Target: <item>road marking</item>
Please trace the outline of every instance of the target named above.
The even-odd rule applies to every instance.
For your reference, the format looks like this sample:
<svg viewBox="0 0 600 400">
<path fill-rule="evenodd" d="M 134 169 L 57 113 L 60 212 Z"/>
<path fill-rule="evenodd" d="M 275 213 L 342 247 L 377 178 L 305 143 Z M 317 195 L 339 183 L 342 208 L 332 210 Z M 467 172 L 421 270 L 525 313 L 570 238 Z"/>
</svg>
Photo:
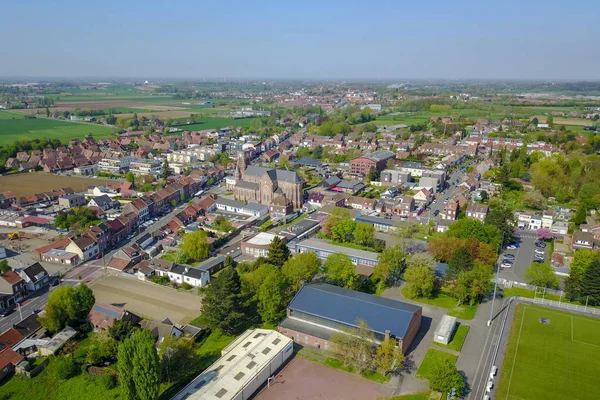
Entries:
<svg viewBox="0 0 600 400">
<path fill-rule="evenodd" d="M 524 318 L 525 313 L 527 308 L 525 307 L 524 306 L 519 332 L 517 343 L 515 348 L 515 352 L 513 360 L 513 365 L 512 365 L 507 391 L 506 398 L 507 400 L 509 396 L 511 383 L 517 356 L 520 339 Z"/>
</svg>

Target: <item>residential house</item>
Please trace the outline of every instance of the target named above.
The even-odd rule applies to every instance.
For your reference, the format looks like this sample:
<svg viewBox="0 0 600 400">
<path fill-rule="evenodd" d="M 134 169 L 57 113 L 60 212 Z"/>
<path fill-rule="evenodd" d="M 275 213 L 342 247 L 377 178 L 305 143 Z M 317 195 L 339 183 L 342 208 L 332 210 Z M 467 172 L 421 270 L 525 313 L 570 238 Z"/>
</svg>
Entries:
<svg viewBox="0 0 600 400">
<path fill-rule="evenodd" d="M 1 274 L 0 277 L 0 310 L 4 310 L 12 308 L 17 302 L 21 301 L 26 290 L 25 282 L 17 272 L 11 270 Z"/>
<path fill-rule="evenodd" d="M 50 279 L 47 272 L 39 262 L 36 262 L 31 265 L 19 271 L 19 276 L 23 279 L 25 286 L 26 290 L 31 293 L 36 291 L 46 286 L 50 283 Z"/>
<path fill-rule="evenodd" d="M 132 213 L 137 215 L 138 219 L 138 223 L 142 223 L 146 221 L 150 218 L 150 208 L 148 203 L 149 199 L 147 200 L 140 198 L 138 198 L 127 204 L 123 209 L 123 213 Z"/>
<path fill-rule="evenodd" d="M 183 330 L 173 325 L 169 319 L 164 320 L 166 321 L 161 322 L 157 322 L 148 320 L 144 320 L 140 322 L 141 328 L 149 330 L 155 338 L 159 345 L 167 337 L 174 336 L 178 337 L 184 334 Z"/>
<path fill-rule="evenodd" d="M 12 349 L 14 346 L 24 338 L 15 328 L 10 328 L 1 335 L 0 336 L 0 379 L 4 378 L 15 371 L 15 367 L 24 359 L 24 357 Z"/>
<path fill-rule="evenodd" d="M 58 202 L 59 206 L 70 209 L 76 207 L 81 207 L 87 204 L 86 197 L 82 194 L 73 194 L 66 194 L 59 197 Z"/>
<path fill-rule="evenodd" d="M 422 188 L 414 193 L 413 197 L 415 201 L 416 202 L 421 203 L 426 205 L 430 203 L 431 199 L 432 198 L 431 193 L 428 189 Z"/>
<path fill-rule="evenodd" d="M 443 219 L 452 220 L 456 220 L 458 216 L 459 210 L 459 203 L 453 200 L 451 200 L 445 205 L 444 210 Z"/>
<path fill-rule="evenodd" d="M 364 197 L 352 196 L 347 199 L 345 203 L 346 205 L 355 209 L 368 211 L 369 210 L 374 210 L 375 205 L 376 203 L 376 199 L 371 199 Z"/>
<path fill-rule="evenodd" d="M 594 238 L 592 233 L 590 232 L 574 231 L 572 239 L 572 248 L 575 250 L 581 249 L 585 249 L 594 250 Z"/>
<path fill-rule="evenodd" d="M 87 261 L 100 255 L 100 249 L 98 244 L 95 240 L 90 237 L 86 235 L 82 235 L 77 237 L 71 238 L 71 242 L 66 246 L 65 251 L 77 254 L 82 262 Z"/>
<path fill-rule="evenodd" d="M 469 218 L 476 219 L 482 222 L 484 222 L 488 212 L 490 208 L 486 205 L 477 203 L 469 203 L 466 209 L 466 216 Z"/>
<path fill-rule="evenodd" d="M 108 195 L 100 195 L 102 196 L 97 196 L 91 199 L 88 203 L 88 207 L 97 207 L 105 211 L 106 211 L 112 208 L 118 208 L 119 206 L 119 202 L 110 198 Z"/>
<path fill-rule="evenodd" d="M 132 322 L 134 325 L 138 325 L 141 320 L 141 318 L 134 314 L 120 307 L 114 306 L 114 305 L 96 302 L 90 312 L 88 318 L 94 327 L 95 330 L 105 330 L 111 327 L 116 320 L 123 320 Z"/>
</svg>

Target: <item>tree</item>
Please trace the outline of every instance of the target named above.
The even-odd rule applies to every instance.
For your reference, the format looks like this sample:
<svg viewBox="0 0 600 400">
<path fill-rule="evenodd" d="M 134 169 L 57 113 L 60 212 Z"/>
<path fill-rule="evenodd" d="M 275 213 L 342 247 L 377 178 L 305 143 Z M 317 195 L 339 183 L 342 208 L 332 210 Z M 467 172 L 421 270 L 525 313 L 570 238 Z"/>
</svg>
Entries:
<svg viewBox="0 0 600 400">
<path fill-rule="evenodd" d="M 325 221 L 323 225 L 322 231 L 325 236 L 332 237 L 332 231 L 333 227 L 337 225 L 341 221 L 350 219 L 350 213 L 348 209 L 342 208 L 334 208 L 330 213 L 330 214 Z"/>
<path fill-rule="evenodd" d="M 473 237 L 477 239 L 481 242 L 489 244 L 496 248 L 501 244 L 503 235 L 502 230 L 495 225 L 491 224 L 485 224 L 477 220 L 469 218 L 464 218 L 449 226 L 448 235 L 457 237 L 461 239 L 467 239 Z"/>
<path fill-rule="evenodd" d="M 335 253 L 328 256 L 324 265 L 324 270 L 327 276 L 327 280 L 337 285 L 350 289 L 357 289 L 360 282 L 360 277 L 355 270 L 356 269 L 349 256 L 342 253 Z"/>
<path fill-rule="evenodd" d="M 223 216 L 218 216 L 216 217 L 211 226 L 212 228 L 222 232 L 232 232 L 236 229 L 235 228 L 228 219 Z"/>
<path fill-rule="evenodd" d="M 531 123 L 537 127 L 537 126 L 539 122 L 538 118 L 536 117 L 534 117 L 531 121 Z"/>
<path fill-rule="evenodd" d="M 64 380 L 69 379 L 75 376 L 80 372 L 79 367 L 71 355 L 59 357 L 53 357 L 52 367 L 50 370 L 51 375 L 58 379 Z"/>
<path fill-rule="evenodd" d="M 110 336 L 116 341 L 120 342 L 128 338 L 135 327 L 131 321 L 120 319 L 114 321 L 113 325 L 109 327 L 108 332 Z"/>
<path fill-rule="evenodd" d="M 164 381 L 171 382 L 176 381 L 186 374 L 194 359 L 194 343 L 193 339 L 185 337 L 168 336 L 160 343 L 159 347 L 161 375 Z"/>
<path fill-rule="evenodd" d="M 480 193 L 480 197 L 482 202 L 484 202 L 488 200 L 489 199 L 489 195 L 487 191 L 483 190 Z"/>
<path fill-rule="evenodd" d="M 280 321 L 285 315 L 285 310 L 289 299 L 286 293 L 288 286 L 280 270 L 278 269 L 273 269 L 264 280 L 258 291 L 258 298 L 259 302 L 258 307 L 258 311 L 264 323 L 274 324 Z"/>
<path fill-rule="evenodd" d="M 577 225 L 580 225 L 585 223 L 587 218 L 587 209 L 585 205 L 581 204 L 577 209 L 577 210 L 573 218 L 573 222 Z"/>
<path fill-rule="evenodd" d="M 400 276 L 404 270 L 405 264 L 404 265 L 405 256 L 405 252 L 400 246 L 396 245 L 397 246 L 385 248 L 378 256 L 378 264 L 374 267 L 373 276 L 379 279 L 390 280 L 394 280 Z"/>
<path fill-rule="evenodd" d="M 437 391 L 448 393 L 455 389 L 460 396 L 464 390 L 466 385 L 463 377 L 458 371 L 454 362 L 445 358 L 437 360 L 434 365 L 429 376 L 428 377 L 430 388 Z"/>
<path fill-rule="evenodd" d="M 135 187 L 135 174 L 134 176 L 133 172 L 129 171 L 125 176 L 126 180 L 131 183 L 132 183 L 132 187 Z"/>
<path fill-rule="evenodd" d="M 435 256 L 438 260 L 442 262 L 446 262 L 464 245 L 464 241 L 456 237 L 450 236 L 448 235 L 432 236 L 428 243 L 428 251 Z"/>
<path fill-rule="evenodd" d="M 220 273 L 219 278 L 207 286 L 202 304 L 202 312 L 209 328 L 214 329 L 219 329 L 227 334 L 235 334 L 240 328 L 244 319 L 243 300 L 241 293 L 241 281 L 239 276 L 237 270 L 231 267 L 227 267 Z"/>
<path fill-rule="evenodd" d="M 334 350 L 339 358 L 343 361 L 345 366 L 351 366 L 358 369 L 359 374 L 371 366 L 373 357 L 375 350 L 374 346 L 375 338 L 373 332 L 369 327 L 366 322 L 362 320 L 357 320 L 357 328 L 351 328 L 341 332 L 336 332 L 331 336 L 331 340 L 335 345 Z"/>
<path fill-rule="evenodd" d="M 472 305 L 473 305 L 484 298 L 488 294 L 491 287 L 491 279 L 493 275 L 492 267 L 487 266 L 476 262 L 474 266 L 471 270 L 464 270 L 459 273 L 456 281 L 455 286 L 452 290 L 452 294 L 458 301 L 458 306 L 467 302 Z"/>
<path fill-rule="evenodd" d="M 191 233 L 186 234 L 183 239 L 181 246 L 184 255 L 189 259 L 193 261 L 200 261 L 205 259 L 209 257 L 210 251 L 210 247 L 207 240 L 208 236 L 206 232 L 202 230 L 198 230 Z"/>
<path fill-rule="evenodd" d="M 376 170 L 376 168 L 372 166 L 369 171 L 366 178 L 367 178 L 367 181 L 379 181 L 380 177 L 380 173 Z"/>
<path fill-rule="evenodd" d="M 0 272 L 3 274 L 12 270 L 7 260 L 5 259 L 0 261 Z"/>
<path fill-rule="evenodd" d="M 131 382 L 135 391 L 133 397 L 142 400 L 154 400 L 158 397 L 158 393 L 160 384 L 160 364 L 159 359 L 155 345 L 155 337 L 146 329 L 138 331 L 134 336 L 125 340 L 122 345 L 126 342 L 131 342 L 131 347 L 132 351 L 131 356 L 132 377 Z M 119 357 L 119 364 L 122 362 Z"/>
<path fill-rule="evenodd" d="M 575 300 L 581 296 L 581 287 L 584 275 L 588 268 L 594 260 L 598 258 L 598 254 L 592 250 L 584 249 L 576 251 L 571 262 L 569 276 L 565 282 L 565 290 L 567 297 L 571 300 Z"/>
<path fill-rule="evenodd" d="M 396 340 L 391 338 L 386 338 L 381 343 L 376 352 L 374 359 L 374 367 L 380 372 L 384 374 L 392 373 L 402 369 L 405 358 L 401 348 L 397 346 Z"/>
<path fill-rule="evenodd" d="M 600 259 L 596 257 L 586 270 L 582 280 L 581 289 L 582 298 L 587 296 L 587 303 L 590 305 L 600 305 Z"/>
<path fill-rule="evenodd" d="M 433 270 L 426 266 L 412 266 L 407 268 L 404 274 L 404 279 L 407 284 L 407 288 L 408 296 L 412 298 L 420 297 L 427 298 L 431 297 L 434 288 L 435 278 Z"/>
<path fill-rule="evenodd" d="M 373 225 L 364 223 L 358 223 L 354 230 L 354 240 L 356 244 L 363 245 L 370 245 L 374 242 L 375 236 L 375 230 Z"/>
<path fill-rule="evenodd" d="M 553 116 L 554 115 L 548 115 L 546 118 L 546 122 L 550 127 L 554 127 Z"/>
<path fill-rule="evenodd" d="M 553 234 L 551 230 L 552 229 L 546 228 L 545 227 L 543 228 L 538 229 L 536 233 L 538 238 L 541 239 L 545 240 L 549 240 L 553 238 Z"/>
<path fill-rule="evenodd" d="M 47 106 L 45 109 L 46 115 L 46 117 L 50 117 L 50 113 L 51 114 L 49 109 Z"/>
<path fill-rule="evenodd" d="M 434 268 L 436 263 L 434 257 L 430 254 L 426 252 L 417 253 L 410 255 L 407 259 L 406 264 L 407 268 L 412 267 L 421 267 L 423 266 L 431 269 L 432 271 Z"/>
<path fill-rule="evenodd" d="M 91 365 L 99 365 L 108 361 L 113 363 L 116 359 L 118 348 L 118 342 L 112 338 L 107 330 L 101 330 L 93 335 L 90 342 L 91 344 L 86 355 L 86 362 Z"/>
<path fill-rule="evenodd" d="M 286 261 L 282 268 L 282 272 L 284 276 L 288 281 L 294 291 L 299 290 L 302 285 L 311 281 L 315 275 L 319 272 L 322 264 L 321 261 L 314 252 L 308 252 L 304 253 L 299 253 Z"/>
<path fill-rule="evenodd" d="M 46 311 L 44 315 L 40 317 L 40 321 L 45 328 L 52 332 L 58 332 L 68 325 L 84 331 L 90 326 L 87 317 L 95 301 L 94 295 L 87 285 L 81 283 L 76 289 L 70 286 L 63 286 L 56 289 L 49 296 L 46 306 Z"/>
<path fill-rule="evenodd" d="M 523 203 L 528 206 L 535 209 L 542 210 L 546 208 L 547 198 L 538 190 L 534 190 L 526 193 L 523 198 Z"/>
<path fill-rule="evenodd" d="M 547 263 L 533 263 L 525 270 L 524 277 L 527 283 L 537 286 L 549 288 L 554 288 L 558 286 L 558 280 L 552 267 Z"/>
<path fill-rule="evenodd" d="M 465 271 L 471 270 L 474 263 L 474 259 L 464 247 L 462 247 L 452 255 L 452 256 L 448 261 L 448 272 L 447 274 L 449 278 L 453 278 L 458 276 L 460 272 Z"/>
<path fill-rule="evenodd" d="M 349 220 L 341 220 L 336 223 L 336 225 L 331 228 L 331 235 L 332 239 L 341 242 L 345 242 L 349 240 L 354 231 L 356 226 L 356 222 Z"/>
<path fill-rule="evenodd" d="M 162 179 L 167 180 L 170 175 L 170 170 L 169 164 L 166 158 L 163 162 L 161 171 L 161 175 Z"/>
<path fill-rule="evenodd" d="M 279 236 L 275 236 L 269 246 L 269 250 L 266 261 L 270 264 L 280 267 L 289 259 L 290 255 L 290 251 L 285 242 Z"/>
<path fill-rule="evenodd" d="M 131 337 L 120 344 L 118 348 L 118 363 L 119 379 L 122 395 L 127 400 L 137 400 L 138 398 L 136 392 L 135 384 L 133 374 L 133 363 L 135 348 L 135 343 Z"/>
</svg>

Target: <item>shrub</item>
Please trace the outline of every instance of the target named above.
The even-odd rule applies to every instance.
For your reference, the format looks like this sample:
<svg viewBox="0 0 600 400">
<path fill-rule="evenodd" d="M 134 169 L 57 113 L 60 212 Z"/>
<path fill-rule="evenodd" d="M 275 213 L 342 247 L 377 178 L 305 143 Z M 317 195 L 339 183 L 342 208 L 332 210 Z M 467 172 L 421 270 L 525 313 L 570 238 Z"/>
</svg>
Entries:
<svg viewBox="0 0 600 400">
<path fill-rule="evenodd" d="M 70 355 L 63 357 L 55 357 L 52 361 L 52 368 L 50 371 L 51 375 L 58 379 L 65 380 L 71 378 L 75 376 L 79 373 L 79 366 Z"/>
<path fill-rule="evenodd" d="M 108 374 L 102 376 L 97 379 L 98 384 L 103 388 L 106 390 L 110 390 L 116 387 L 117 383 L 115 377 L 112 375 Z"/>
<path fill-rule="evenodd" d="M 190 290 L 192 287 L 189 283 L 185 282 L 184 281 L 181 285 L 181 287 L 185 290 Z"/>
</svg>

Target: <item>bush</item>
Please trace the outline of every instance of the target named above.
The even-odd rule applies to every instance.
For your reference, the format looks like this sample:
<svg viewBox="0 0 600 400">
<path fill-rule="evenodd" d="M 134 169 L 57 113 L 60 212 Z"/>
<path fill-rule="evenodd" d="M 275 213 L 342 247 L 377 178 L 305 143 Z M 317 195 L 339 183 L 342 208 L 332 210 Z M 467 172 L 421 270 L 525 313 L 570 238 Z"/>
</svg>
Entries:
<svg viewBox="0 0 600 400">
<path fill-rule="evenodd" d="M 166 276 L 153 276 L 151 279 L 152 282 L 162 285 L 168 285 L 170 281 L 169 277 L 165 275 Z"/>
<path fill-rule="evenodd" d="M 50 371 L 51 375 L 58 379 L 65 380 L 71 378 L 75 376 L 79 373 L 79 366 L 70 355 L 63 357 L 55 357 L 51 363 L 52 367 Z"/>
<path fill-rule="evenodd" d="M 186 282 L 183 282 L 181 286 L 184 290 L 189 290 L 193 287 L 191 285 Z"/>
<path fill-rule="evenodd" d="M 98 384 L 103 388 L 106 390 L 110 390 L 116 387 L 117 383 L 115 377 L 112 375 L 108 374 L 102 376 L 97 379 Z"/>
</svg>

